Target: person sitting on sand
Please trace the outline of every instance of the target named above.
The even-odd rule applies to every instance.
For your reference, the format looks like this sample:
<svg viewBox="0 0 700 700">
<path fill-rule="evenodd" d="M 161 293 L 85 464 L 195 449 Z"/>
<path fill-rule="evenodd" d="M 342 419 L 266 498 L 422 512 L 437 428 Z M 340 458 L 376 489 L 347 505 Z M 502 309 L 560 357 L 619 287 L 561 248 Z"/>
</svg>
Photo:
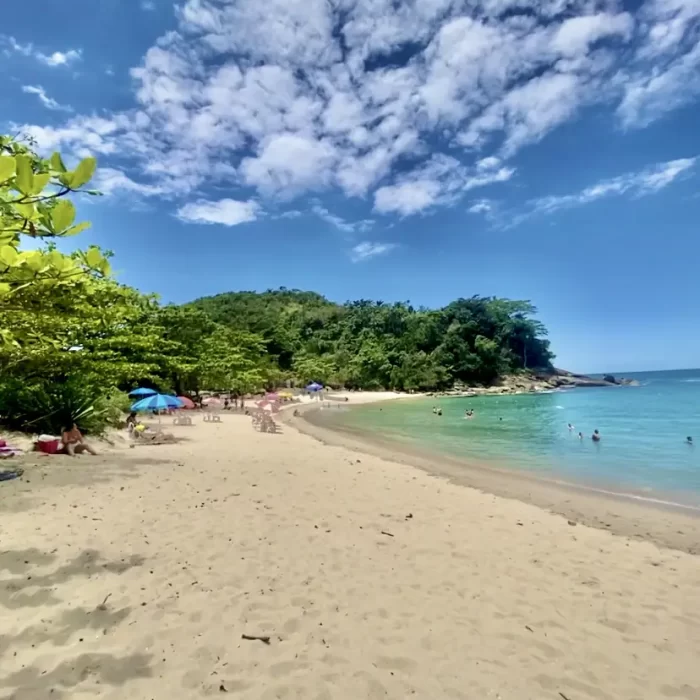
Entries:
<svg viewBox="0 0 700 700">
<path fill-rule="evenodd" d="M 97 455 L 97 452 L 85 440 L 77 425 L 74 422 L 70 430 L 64 430 L 62 434 L 62 441 L 65 453 L 71 456 L 74 456 L 83 452 L 87 452 L 93 455 Z"/>
<path fill-rule="evenodd" d="M 136 412 L 132 411 L 129 415 L 126 420 L 126 426 L 129 432 L 133 432 L 134 429 L 138 422 L 137 416 Z"/>
<path fill-rule="evenodd" d="M 601 439 L 601 437 L 598 429 L 595 429 L 592 435 L 592 440 L 595 442 L 599 442 Z"/>
</svg>

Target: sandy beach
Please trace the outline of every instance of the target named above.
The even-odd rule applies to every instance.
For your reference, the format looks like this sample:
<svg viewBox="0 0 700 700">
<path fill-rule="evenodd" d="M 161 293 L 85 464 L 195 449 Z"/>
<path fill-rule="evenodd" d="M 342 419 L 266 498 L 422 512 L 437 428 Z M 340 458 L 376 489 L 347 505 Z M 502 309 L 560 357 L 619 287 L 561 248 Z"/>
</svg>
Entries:
<svg viewBox="0 0 700 700">
<path fill-rule="evenodd" d="M 248 699 L 353 700 L 383 698 L 542 700 L 699 699 L 700 695 L 700 559 L 688 552 L 660 547 L 653 538 L 627 537 L 579 523 L 524 502 L 465 487 L 406 464 L 319 441 L 285 424 L 281 434 L 259 434 L 244 415 L 224 415 L 221 422 L 173 428 L 184 441 L 175 445 L 119 448 L 100 457 L 26 457 L 24 478 L 0 484 L 0 699 L 127 698 L 134 700 L 227 696 Z M 646 511 L 652 530 L 692 527 L 691 519 L 672 513 Z"/>
</svg>

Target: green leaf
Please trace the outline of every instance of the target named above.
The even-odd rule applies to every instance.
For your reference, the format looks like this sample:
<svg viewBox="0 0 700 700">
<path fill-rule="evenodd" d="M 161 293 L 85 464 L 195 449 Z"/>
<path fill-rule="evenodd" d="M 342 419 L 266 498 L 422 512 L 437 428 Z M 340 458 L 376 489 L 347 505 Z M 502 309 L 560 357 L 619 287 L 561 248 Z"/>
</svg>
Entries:
<svg viewBox="0 0 700 700">
<path fill-rule="evenodd" d="M 60 153 L 54 152 L 50 158 L 50 162 L 52 169 L 61 173 L 65 173 L 67 169 L 66 168 L 62 160 Z"/>
<path fill-rule="evenodd" d="M 92 268 L 98 268 L 101 264 L 103 260 L 103 257 L 99 249 L 93 247 L 88 250 L 85 256 L 86 261 L 88 265 Z"/>
<path fill-rule="evenodd" d="M 62 232 L 70 227 L 75 219 L 76 213 L 75 207 L 71 201 L 63 199 L 59 201 L 51 211 L 50 215 L 53 228 L 56 233 Z"/>
<path fill-rule="evenodd" d="M 67 263 L 71 260 L 59 252 L 54 250 L 49 253 L 48 257 L 52 266 L 60 273 L 68 267 Z"/>
<path fill-rule="evenodd" d="M 34 179 L 32 169 L 31 160 L 26 155 L 18 155 L 16 158 L 16 185 L 19 191 L 23 194 L 28 195 L 32 194 Z"/>
<path fill-rule="evenodd" d="M 0 156 L 0 183 L 11 179 L 15 175 L 16 169 L 16 158 L 9 156 Z"/>
<path fill-rule="evenodd" d="M 80 222 L 80 223 L 62 232 L 61 235 L 65 237 L 76 235 L 91 226 L 91 222 Z"/>
<path fill-rule="evenodd" d="M 10 286 L 8 283 L 0 282 L 0 297 L 5 296 L 10 293 Z"/>
<path fill-rule="evenodd" d="M 18 203 L 13 205 L 16 212 L 20 214 L 25 219 L 29 220 L 33 218 L 35 213 L 35 205 L 30 202 L 25 203 Z"/>
<path fill-rule="evenodd" d="M 66 172 L 59 174 L 58 178 L 60 183 L 66 187 L 72 187 L 73 174 L 69 172 Z"/>
<path fill-rule="evenodd" d="M 15 247 L 9 245 L 5 245 L 0 248 L 0 258 L 6 265 L 11 266 L 15 264 L 18 258 L 18 253 Z"/>
<path fill-rule="evenodd" d="M 39 252 L 35 252 L 25 258 L 25 264 L 31 269 L 37 272 L 41 270 L 45 266 L 45 262 L 43 254 Z"/>
<path fill-rule="evenodd" d="M 73 171 L 72 176 L 71 187 L 76 189 L 87 183 L 92 177 L 95 171 L 97 163 L 95 157 L 89 157 L 82 160 L 76 169 Z"/>
<path fill-rule="evenodd" d="M 48 183 L 50 178 L 50 173 L 40 173 L 34 175 L 34 178 L 32 190 L 32 194 L 37 195 L 41 193 Z"/>
</svg>

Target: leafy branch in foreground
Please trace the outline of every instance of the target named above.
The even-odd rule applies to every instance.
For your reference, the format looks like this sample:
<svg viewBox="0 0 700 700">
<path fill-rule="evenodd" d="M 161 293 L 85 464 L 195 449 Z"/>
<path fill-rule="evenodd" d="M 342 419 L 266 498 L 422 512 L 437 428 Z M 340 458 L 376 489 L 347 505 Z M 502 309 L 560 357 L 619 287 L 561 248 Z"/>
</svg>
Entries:
<svg viewBox="0 0 700 700">
<path fill-rule="evenodd" d="M 77 192 L 100 194 L 94 191 L 82 189 L 92 178 L 96 168 L 96 160 L 91 157 L 85 158 L 72 170 L 67 169 L 59 153 L 55 153 L 48 159 L 43 159 L 27 145 L 9 136 L 0 136 L 0 300 L 35 285 L 44 285 L 47 294 L 64 285 L 70 285 L 87 275 L 109 276 L 110 272 L 109 259 L 97 248 L 93 247 L 86 251 L 67 255 L 60 252 L 53 247 L 37 250 L 22 250 L 22 238 L 48 240 L 73 236 L 90 227 L 88 222 L 75 223 L 76 213 L 75 205 L 67 196 Z"/>
</svg>

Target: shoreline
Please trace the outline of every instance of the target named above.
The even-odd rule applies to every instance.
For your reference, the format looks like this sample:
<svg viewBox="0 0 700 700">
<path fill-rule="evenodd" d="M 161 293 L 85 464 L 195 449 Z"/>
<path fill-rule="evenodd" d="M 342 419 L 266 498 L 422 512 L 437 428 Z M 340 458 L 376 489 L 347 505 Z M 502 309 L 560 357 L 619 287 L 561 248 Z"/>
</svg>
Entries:
<svg viewBox="0 0 700 700">
<path fill-rule="evenodd" d="M 700 509 L 692 506 L 630 493 L 612 491 L 582 484 L 550 480 L 535 474 L 512 471 L 493 465 L 474 462 L 436 452 L 423 451 L 390 438 L 384 438 L 357 430 L 330 426 L 314 419 L 321 406 L 307 405 L 302 407 L 297 418 L 286 412 L 282 417 L 283 422 L 324 444 L 340 447 L 388 461 L 408 465 L 452 483 L 498 497 L 520 501 L 563 517 L 572 522 L 606 531 L 619 536 L 651 542 L 659 546 L 700 555 Z"/>
</svg>

